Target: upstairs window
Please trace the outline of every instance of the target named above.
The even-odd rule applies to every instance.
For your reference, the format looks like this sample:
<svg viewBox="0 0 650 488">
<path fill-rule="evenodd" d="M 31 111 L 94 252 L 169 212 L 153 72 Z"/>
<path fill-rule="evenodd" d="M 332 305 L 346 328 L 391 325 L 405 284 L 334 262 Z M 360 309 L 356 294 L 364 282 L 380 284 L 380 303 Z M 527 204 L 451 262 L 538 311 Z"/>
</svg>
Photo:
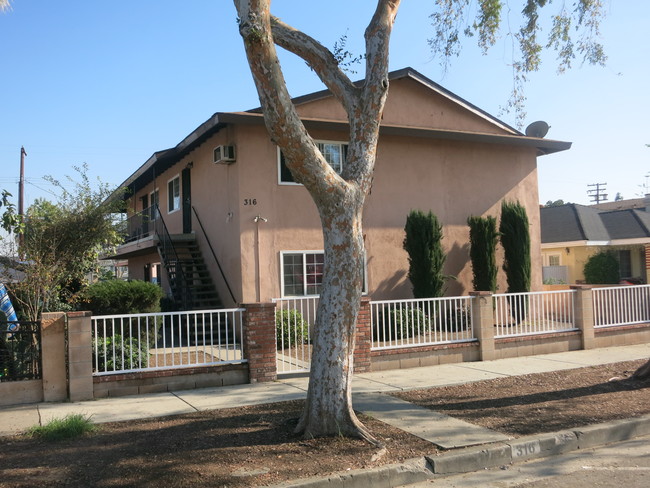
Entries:
<svg viewBox="0 0 650 488">
<path fill-rule="evenodd" d="M 177 176 L 168 182 L 168 213 L 174 212 L 180 209 L 180 178 L 181 177 Z"/>
<path fill-rule="evenodd" d="M 341 174 L 346 161 L 348 145 L 344 143 L 324 141 L 316 141 L 317 145 L 325 159 L 336 172 Z M 294 179 L 290 171 L 286 165 L 283 153 L 279 149 L 279 169 L 278 171 L 280 184 L 297 184 Z"/>
</svg>

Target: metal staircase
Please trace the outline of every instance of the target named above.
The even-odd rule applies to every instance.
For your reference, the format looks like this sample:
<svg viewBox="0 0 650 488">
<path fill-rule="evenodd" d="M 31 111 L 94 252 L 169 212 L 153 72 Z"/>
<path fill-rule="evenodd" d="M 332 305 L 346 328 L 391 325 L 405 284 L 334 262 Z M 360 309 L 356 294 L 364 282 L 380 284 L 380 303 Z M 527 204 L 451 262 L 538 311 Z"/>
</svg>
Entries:
<svg viewBox="0 0 650 488">
<path fill-rule="evenodd" d="M 198 244 L 194 239 L 188 240 L 184 235 L 182 239 L 172 239 L 175 252 L 173 258 L 163 255 L 159 246 L 161 257 L 168 274 L 170 285 L 174 298 L 188 305 L 188 310 L 200 310 L 222 308 L 222 303 L 218 295 Z"/>
<path fill-rule="evenodd" d="M 194 235 L 190 234 L 183 234 L 174 236 L 170 235 L 162 218 L 157 218 L 156 223 L 157 248 L 169 280 L 170 287 L 176 308 L 183 310 L 200 310 L 222 308 L 223 305 L 217 292 Z"/>
</svg>

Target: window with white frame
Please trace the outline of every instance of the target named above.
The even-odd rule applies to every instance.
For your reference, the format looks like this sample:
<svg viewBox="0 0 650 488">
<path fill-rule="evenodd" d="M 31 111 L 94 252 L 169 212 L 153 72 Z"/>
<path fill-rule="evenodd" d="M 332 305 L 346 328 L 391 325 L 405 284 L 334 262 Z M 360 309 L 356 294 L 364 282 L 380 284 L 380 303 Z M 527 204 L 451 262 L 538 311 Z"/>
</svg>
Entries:
<svg viewBox="0 0 650 488">
<path fill-rule="evenodd" d="M 342 172 L 347 156 L 348 145 L 340 142 L 324 141 L 317 141 L 316 144 L 326 160 L 339 175 Z M 284 156 L 281 150 L 278 150 L 278 176 L 280 184 L 297 184 L 294 179 L 290 171 L 286 165 Z"/>
<path fill-rule="evenodd" d="M 180 204 L 181 200 L 180 195 L 180 178 L 181 177 L 177 176 L 168 182 L 168 213 L 171 213 L 180 209 Z"/>
<path fill-rule="evenodd" d="M 281 267 L 282 273 L 281 278 L 282 296 L 313 296 L 321 294 L 324 268 L 324 253 L 321 251 L 284 251 L 280 253 L 281 259 Z M 365 259 L 364 261 L 363 286 L 363 292 L 366 293 L 366 278 Z"/>
<path fill-rule="evenodd" d="M 559 254 L 557 255 L 550 255 L 548 256 L 549 266 L 560 266 L 561 264 L 561 258 Z"/>
</svg>

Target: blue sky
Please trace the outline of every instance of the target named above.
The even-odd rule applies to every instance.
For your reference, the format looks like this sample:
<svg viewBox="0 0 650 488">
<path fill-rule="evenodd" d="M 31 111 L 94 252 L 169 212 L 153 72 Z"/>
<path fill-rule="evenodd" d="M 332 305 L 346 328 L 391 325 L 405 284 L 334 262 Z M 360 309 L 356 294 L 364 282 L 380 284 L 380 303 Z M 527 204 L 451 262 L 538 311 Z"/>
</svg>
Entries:
<svg viewBox="0 0 650 488">
<path fill-rule="evenodd" d="M 132 0 L 128 2 L 13 0 L 13 10 L 0 16 L 0 187 L 17 195 L 21 145 L 26 148 L 27 205 L 37 197 L 53 198 L 53 187 L 41 178 L 48 174 L 60 179 L 73 174 L 72 166 L 88 163 L 91 177 L 116 185 L 123 181 L 155 151 L 173 146 L 216 111 L 240 111 L 259 106 L 237 28 L 235 10 L 230 0 Z M 546 137 L 574 142 L 571 151 L 539 158 L 540 202 L 559 199 L 588 204 L 587 184 L 605 183 L 611 201 L 618 191 L 627 199 L 641 195 L 650 170 L 649 98 L 648 91 L 650 48 L 650 2 L 605 0 L 607 15 L 602 31 L 609 60 L 606 68 L 576 65 L 574 69 L 558 77 L 549 54 L 541 73 L 533 74 L 527 87 L 527 123 L 542 119 L 552 127 Z M 495 116 L 506 102 L 512 85 L 507 42 L 499 44 L 485 58 L 469 42 L 445 75 L 425 42 L 433 33 L 428 20 L 431 1 L 415 0 L 402 2 L 391 42 L 390 70 L 410 66 Z M 348 33 L 348 50 L 363 52 L 363 31 L 371 15 L 374 2 L 357 0 L 317 2 L 274 0 L 273 13 L 331 47 L 341 35 Z M 292 95 L 297 96 L 321 89 L 322 85 L 300 60 L 284 55 L 284 69 Z M 507 123 L 514 124 L 514 115 L 499 115 Z"/>
</svg>

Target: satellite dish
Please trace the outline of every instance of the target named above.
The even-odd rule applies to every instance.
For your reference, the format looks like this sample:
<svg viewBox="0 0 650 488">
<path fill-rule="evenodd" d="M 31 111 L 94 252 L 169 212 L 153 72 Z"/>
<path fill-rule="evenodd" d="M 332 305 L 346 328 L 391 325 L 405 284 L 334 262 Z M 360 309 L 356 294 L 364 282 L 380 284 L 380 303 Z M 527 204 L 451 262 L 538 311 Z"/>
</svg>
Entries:
<svg viewBox="0 0 650 488">
<path fill-rule="evenodd" d="M 530 137 L 543 138 L 547 133 L 549 129 L 549 125 L 543 121 L 537 121 L 532 123 L 526 128 L 525 132 L 526 136 Z"/>
</svg>

